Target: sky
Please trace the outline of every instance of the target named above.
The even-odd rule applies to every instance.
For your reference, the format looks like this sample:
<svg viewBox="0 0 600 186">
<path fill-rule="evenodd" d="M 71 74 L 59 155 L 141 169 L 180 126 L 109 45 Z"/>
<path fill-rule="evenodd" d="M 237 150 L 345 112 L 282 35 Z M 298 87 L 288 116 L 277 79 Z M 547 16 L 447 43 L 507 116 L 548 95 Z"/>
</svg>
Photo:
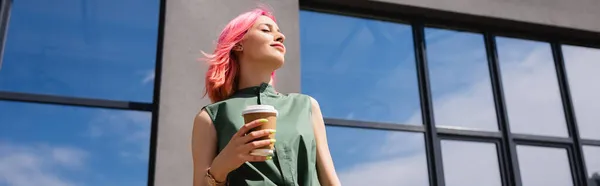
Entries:
<svg viewBox="0 0 600 186">
<path fill-rule="evenodd" d="M 36 0 L 14 0 L 0 76 L 0 90 L 124 101 L 151 102 L 153 89 L 158 11 L 158 1 L 124 0 L 85 1 L 71 0 L 55 2 Z M 114 185 L 133 186 L 146 184 L 151 113 L 143 112 L 0 101 L 0 186 L 87 186 Z M 302 92 L 317 98 L 326 117 L 352 120 L 414 125 L 422 125 L 411 26 L 404 24 L 301 11 L 300 18 Z M 492 131 L 498 131 L 482 34 L 427 28 L 425 32 L 435 119 L 439 127 Z M 366 185 L 376 182 L 383 186 L 399 185 L 414 186 L 429 186 L 423 133 L 415 133 L 327 126 L 329 144 L 337 171 L 344 185 Z M 508 38 L 496 38 L 511 127 L 514 132 L 556 136 L 567 136 L 549 44 Z M 592 73 L 600 68 L 600 50 L 568 46 L 563 48 L 581 134 L 584 138 L 599 139 L 600 117 L 593 112 L 600 104 L 600 85 L 592 81 L 599 76 Z M 495 145 L 489 143 L 442 140 L 442 149 L 446 182 L 448 186 L 501 185 Z M 565 186 L 571 184 L 565 149 L 518 146 L 517 151 L 525 185 Z M 600 147 L 583 147 L 586 157 L 600 157 Z M 600 160 L 587 158 L 588 169 L 600 173 Z"/>
</svg>

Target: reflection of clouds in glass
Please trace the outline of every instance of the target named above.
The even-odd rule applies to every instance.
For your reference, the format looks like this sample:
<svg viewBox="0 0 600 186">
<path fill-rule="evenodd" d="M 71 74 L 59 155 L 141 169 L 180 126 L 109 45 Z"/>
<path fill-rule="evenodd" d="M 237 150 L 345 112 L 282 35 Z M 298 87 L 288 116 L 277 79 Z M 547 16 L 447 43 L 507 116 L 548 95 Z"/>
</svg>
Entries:
<svg viewBox="0 0 600 186">
<path fill-rule="evenodd" d="M 404 121 L 414 112 L 420 112 L 417 82 L 412 45 L 412 35 L 410 26 L 406 25 L 381 21 L 324 14 L 320 13 L 301 11 L 300 18 L 301 23 L 302 51 L 302 63 L 303 93 L 310 94 L 321 102 L 325 116 L 332 118 L 354 119 L 358 120 L 395 123 L 400 123 Z M 421 124 L 420 120 L 416 120 L 414 124 Z"/>
<path fill-rule="evenodd" d="M 482 35 L 478 34 L 438 29 L 426 28 L 426 36 L 429 73 L 430 77 L 436 125 L 445 127 L 447 126 L 474 129 L 479 129 L 497 131 L 498 129 L 490 80 L 489 71 L 487 64 L 486 52 Z M 458 47 L 455 43 L 461 43 Z"/>
<path fill-rule="evenodd" d="M 46 183 L 30 182 L 22 183 L 28 185 L 51 185 L 55 180 L 59 180 L 56 185 L 85 185 L 89 186 L 118 185 L 144 185 L 147 178 L 147 159 L 149 151 L 150 113 L 144 112 L 91 108 L 16 102 L 6 102 L 0 101 L 0 108 L 12 108 L 0 113 L 0 150 L 0 171 L 11 170 L 10 172 L 2 172 L 0 176 L 0 185 L 3 185 L 3 174 L 23 174 L 31 172 L 32 176 L 37 176 Z M 3 162 L 9 162 L 8 157 L 15 159 L 7 169 Z M 17 169 L 11 168 L 20 166 L 23 168 Z M 23 160 L 15 157 L 25 157 Z"/>
<path fill-rule="evenodd" d="M 421 124 L 421 117 L 410 28 L 404 25 L 333 15 L 301 11 L 302 63 L 302 91 L 319 99 L 326 117 L 411 124 Z M 470 128 L 496 129 L 496 118 L 484 45 L 481 36 L 451 34 L 440 32 L 427 33 L 428 45 L 429 56 L 435 111 L 437 123 Z M 567 136 L 554 64 L 549 46 L 502 38 L 497 40 L 504 88 L 511 125 L 514 132 Z M 368 185 L 374 183 L 381 185 L 428 185 L 423 139 L 422 135 L 408 135 L 396 132 L 374 134 L 365 129 L 358 129 L 352 132 L 328 129 L 328 137 L 338 172 L 344 185 Z M 482 153 L 480 148 L 444 148 L 444 157 L 451 157 L 452 161 L 446 163 L 465 162 L 491 157 Z M 485 183 L 490 180 L 498 180 L 498 174 L 490 173 L 459 183 L 464 186 L 473 183 Z M 541 172 L 547 169 L 561 170 L 562 163 L 544 165 L 533 162 L 528 168 Z M 529 179 L 536 180 L 546 179 L 548 175 L 528 174 Z M 488 168 L 487 163 L 493 163 L 497 168 L 497 160 L 473 165 Z M 457 172 L 445 173 L 453 177 L 460 177 Z"/>
<path fill-rule="evenodd" d="M 424 136 L 420 134 L 416 134 L 408 135 L 404 132 L 390 132 L 385 135 L 385 139 L 379 149 L 375 150 L 372 156 L 379 158 L 383 157 L 404 156 L 412 156 L 420 154 L 424 149 Z"/>
<path fill-rule="evenodd" d="M 102 110 L 96 113 L 98 114 L 91 120 L 89 124 L 88 134 L 92 139 L 107 140 L 115 140 L 118 149 L 121 149 L 119 154 L 124 157 L 134 157 L 139 160 L 143 161 L 147 161 L 149 144 L 151 113 L 133 111 L 121 112 L 117 112 Z"/>
<path fill-rule="evenodd" d="M 142 80 L 142 84 L 147 84 L 153 82 L 154 82 L 155 78 L 155 72 L 154 70 L 150 70 L 145 72 Z"/>
<path fill-rule="evenodd" d="M 596 49 L 571 46 L 563 46 L 564 61 L 571 90 L 573 103 L 575 109 L 575 113 L 581 137 L 589 139 L 600 139 L 600 116 L 598 113 L 600 110 L 600 83 L 598 83 L 600 67 L 600 49 Z"/>
<path fill-rule="evenodd" d="M 64 173 L 71 173 L 74 171 L 78 171 L 84 167 L 88 154 L 87 152 L 77 148 L 57 146 L 43 145 L 16 144 L 9 142 L 0 142 L 0 185 L 6 184 L 12 186 L 31 186 L 35 185 L 54 186 L 71 186 L 76 184 L 72 181 L 65 178 Z"/>
<path fill-rule="evenodd" d="M 520 133 L 535 134 L 557 136 L 568 136 L 557 78 L 553 57 L 549 44 L 530 41 L 505 38 L 497 38 L 499 63 L 501 68 L 503 85 L 511 132 Z"/>
<path fill-rule="evenodd" d="M 444 140 L 441 143 L 442 147 L 443 163 L 444 167 L 445 181 L 447 186 L 479 186 L 483 185 L 488 186 L 502 186 L 498 157 L 495 144 L 490 143 Z M 475 179 L 473 175 L 477 175 Z"/>
<path fill-rule="evenodd" d="M 398 157 L 384 160 L 365 162 L 359 164 L 350 169 L 339 171 L 339 176 L 343 185 L 354 186 L 374 185 L 383 186 L 428 186 L 428 180 L 426 156 L 423 150 L 423 152 L 415 155 L 404 157 Z"/>
<path fill-rule="evenodd" d="M 361 186 L 375 183 L 382 186 L 400 185 L 413 186 L 423 186 L 428 185 L 428 179 L 427 164 L 424 145 L 424 136 L 420 133 L 399 132 L 376 130 L 347 128 L 343 127 L 328 127 L 328 131 L 335 132 L 335 136 L 329 135 L 331 152 L 335 163 L 336 168 L 343 185 L 354 185 Z M 387 136 L 389 140 L 382 142 L 369 140 L 371 136 L 378 136 Z M 342 140 L 345 144 L 341 145 Z"/>
<path fill-rule="evenodd" d="M 570 167 L 566 150 L 564 149 L 529 146 L 523 146 L 517 146 L 517 150 L 520 172 L 523 185 L 528 186 L 566 186 L 573 185 L 572 176 L 570 171 Z"/>
<path fill-rule="evenodd" d="M 588 177 L 592 177 L 595 174 L 600 174 L 600 147 L 594 146 L 583 146 L 583 150 L 585 161 L 586 166 L 588 174 Z"/>
</svg>

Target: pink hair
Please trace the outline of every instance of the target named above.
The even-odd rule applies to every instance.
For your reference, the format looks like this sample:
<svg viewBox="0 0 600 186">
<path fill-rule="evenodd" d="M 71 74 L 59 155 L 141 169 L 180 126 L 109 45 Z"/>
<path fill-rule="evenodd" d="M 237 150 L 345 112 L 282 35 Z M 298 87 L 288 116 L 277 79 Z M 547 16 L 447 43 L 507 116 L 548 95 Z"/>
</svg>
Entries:
<svg viewBox="0 0 600 186">
<path fill-rule="evenodd" d="M 241 14 L 229 22 L 222 31 L 218 39 L 216 47 L 212 55 L 202 52 L 205 56 L 209 66 L 205 79 L 205 91 L 204 96 L 208 95 L 210 99 L 213 103 L 227 99 L 236 91 L 240 67 L 239 62 L 234 55 L 232 51 L 233 47 L 242 40 L 245 34 L 253 25 L 260 16 L 266 16 L 275 21 L 275 17 L 265 8 L 260 7 L 245 13 Z M 271 75 L 271 81 L 273 81 L 275 76 L 275 71 Z"/>
</svg>

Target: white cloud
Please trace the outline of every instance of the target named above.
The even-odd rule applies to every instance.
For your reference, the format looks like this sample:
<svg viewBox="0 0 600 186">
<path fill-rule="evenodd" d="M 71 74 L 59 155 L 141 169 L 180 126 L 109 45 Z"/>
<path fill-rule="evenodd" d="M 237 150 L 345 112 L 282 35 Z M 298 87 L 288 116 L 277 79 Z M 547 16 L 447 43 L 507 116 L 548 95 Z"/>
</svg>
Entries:
<svg viewBox="0 0 600 186">
<path fill-rule="evenodd" d="M 149 150 L 149 141 L 151 121 L 151 113 L 147 112 L 129 111 L 125 112 L 121 111 L 100 111 L 89 124 L 87 134 L 89 137 L 101 140 L 111 140 L 106 143 L 114 143 L 115 152 L 122 157 L 133 157 L 142 161 L 147 161 Z"/>
<path fill-rule="evenodd" d="M 142 84 L 147 84 L 151 82 L 154 82 L 155 78 L 155 72 L 154 70 L 150 70 L 146 72 L 145 71 L 145 75 L 142 81 Z"/>
<path fill-rule="evenodd" d="M 72 186 L 77 184 L 73 181 L 69 180 L 60 174 L 61 171 L 75 171 L 84 168 L 84 163 L 88 155 L 87 152 L 77 148 L 43 145 L 32 145 L 14 144 L 6 142 L 0 142 L 0 185 L 6 184 L 9 186 L 36 186 L 40 185 L 47 186 Z"/>
<path fill-rule="evenodd" d="M 71 168 L 79 168 L 83 167 L 85 158 L 88 154 L 84 151 L 77 149 L 65 147 L 53 147 L 55 148 L 51 148 L 49 153 L 52 155 L 52 159 L 56 161 L 59 164 L 66 167 Z"/>
</svg>

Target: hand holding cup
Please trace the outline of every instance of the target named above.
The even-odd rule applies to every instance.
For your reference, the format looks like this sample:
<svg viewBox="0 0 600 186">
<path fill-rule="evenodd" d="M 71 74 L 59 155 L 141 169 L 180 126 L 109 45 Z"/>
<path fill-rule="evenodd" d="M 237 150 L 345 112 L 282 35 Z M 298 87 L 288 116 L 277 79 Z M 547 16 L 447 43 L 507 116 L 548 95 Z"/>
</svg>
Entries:
<svg viewBox="0 0 600 186">
<path fill-rule="evenodd" d="M 270 155 L 263 155 L 259 156 L 250 154 L 254 150 L 268 148 L 274 144 L 275 140 L 271 138 L 264 138 L 274 134 L 275 130 L 271 129 L 253 130 L 259 126 L 269 123 L 267 119 L 257 119 L 243 125 L 232 137 L 228 143 L 224 148 L 214 159 L 211 166 L 211 174 L 218 180 L 224 180 L 227 174 L 236 169 L 246 162 L 259 162 L 269 160 L 273 157 Z"/>
</svg>

